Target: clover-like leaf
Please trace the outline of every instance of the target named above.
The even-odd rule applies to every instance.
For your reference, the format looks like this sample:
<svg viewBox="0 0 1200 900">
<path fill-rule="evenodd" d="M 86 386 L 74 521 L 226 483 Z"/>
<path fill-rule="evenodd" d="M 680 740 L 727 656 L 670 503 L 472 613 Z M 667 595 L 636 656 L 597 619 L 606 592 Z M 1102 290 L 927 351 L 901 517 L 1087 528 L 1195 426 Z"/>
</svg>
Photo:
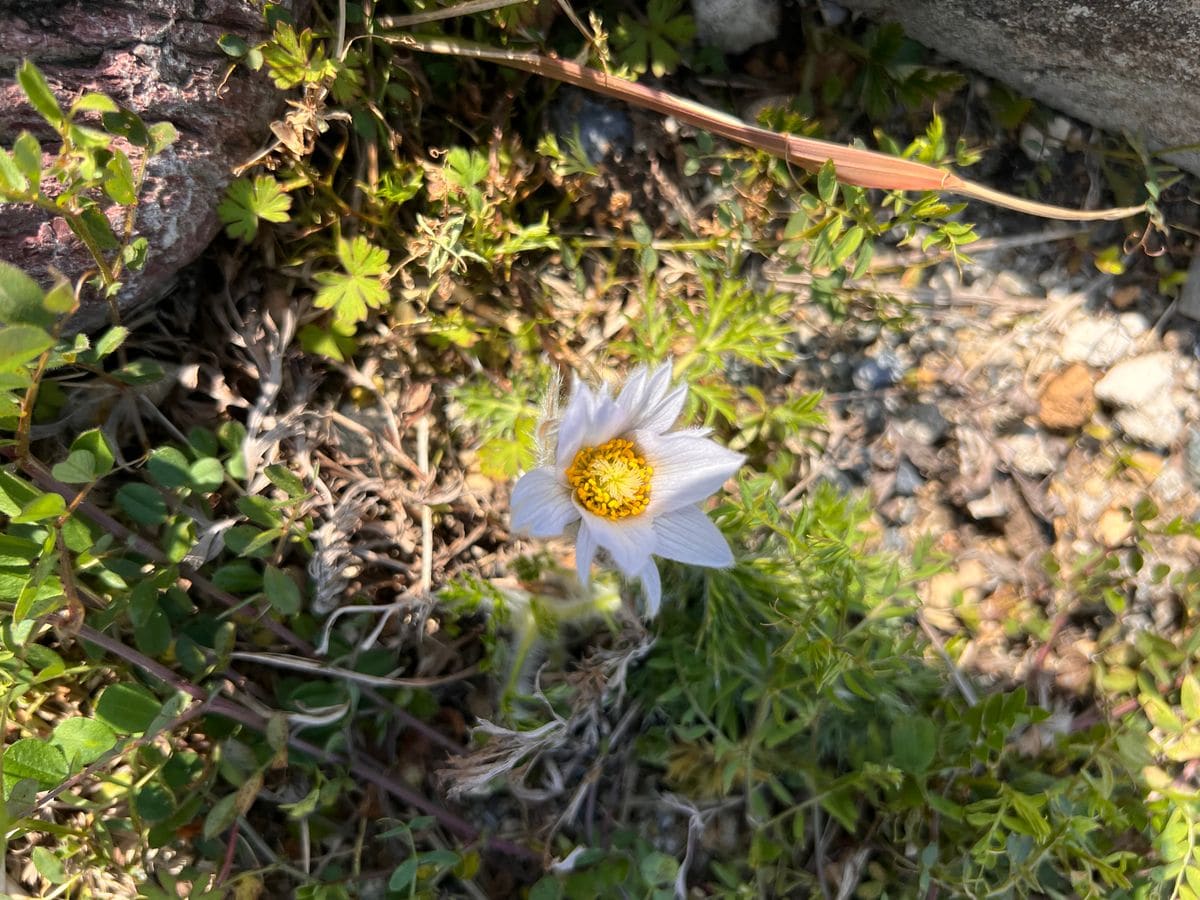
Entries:
<svg viewBox="0 0 1200 900">
<path fill-rule="evenodd" d="M 226 233 L 231 237 L 240 238 L 248 242 L 257 234 L 259 220 L 277 223 L 287 222 L 292 198 L 284 192 L 276 180 L 270 176 L 262 175 L 253 179 L 241 178 L 234 181 L 229 187 L 225 198 L 218 206 L 218 214 L 226 227 Z"/>
<path fill-rule="evenodd" d="M 315 277 L 321 286 L 314 299 L 314 306 L 332 309 L 336 321 L 342 323 L 354 323 L 365 319 L 370 308 L 382 308 L 390 298 L 383 278 L 388 271 L 388 251 L 371 244 L 365 237 L 357 236 L 349 241 L 339 240 L 337 253 L 345 272 L 321 272 Z"/>
</svg>

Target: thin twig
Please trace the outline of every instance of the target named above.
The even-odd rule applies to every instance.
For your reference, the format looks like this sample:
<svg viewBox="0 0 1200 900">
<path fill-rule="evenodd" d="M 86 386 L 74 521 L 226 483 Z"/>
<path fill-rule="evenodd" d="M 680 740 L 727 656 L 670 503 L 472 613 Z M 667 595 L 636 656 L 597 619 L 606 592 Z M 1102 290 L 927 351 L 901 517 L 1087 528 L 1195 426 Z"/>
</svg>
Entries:
<svg viewBox="0 0 1200 900">
<path fill-rule="evenodd" d="M 384 28 L 404 28 L 436 21 L 478 13 L 524 3 L 529 0 L 469 0 L 469 1 L 449 7 L 403 16 L 386 16 L 377 18 L 374 23 Z"/>
<path fill-rule="evenodd" d="M 421 510 L 422 553 L 421 560 L 421 591 L 424 596 L 428 596 L 432 587 L 433 536 L 432 531 L 432 512 L 428 503 L 422 503 Z M 422 416 L 417 423 L 417 464 L 426 479 L 426 484 L 429 484 L 429 416 Z"/>
<path fill-rule="evenodd" d="M 478 674 L 479 668 L 477 663 L 459 672 L 444 676 L 430 677 L 392 678 L 372 675 L 284 654 L 237 651 L 230 654 L 231 659 L 240 659 L 278 668 L 311 673 L 381 687 L 411 687 L 426 688 L 460 681 Z"/>
</svg>

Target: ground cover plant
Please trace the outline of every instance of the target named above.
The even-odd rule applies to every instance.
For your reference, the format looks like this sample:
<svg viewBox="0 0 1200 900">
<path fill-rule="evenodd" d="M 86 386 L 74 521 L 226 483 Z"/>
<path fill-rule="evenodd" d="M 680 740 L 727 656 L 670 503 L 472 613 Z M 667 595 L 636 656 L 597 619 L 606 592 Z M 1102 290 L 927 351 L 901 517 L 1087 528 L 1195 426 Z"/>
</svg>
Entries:
<svg viewBox="0 0 1200 900">
<path fill-rule="evenodd" d="M 0 471 L 0 665 L 6 890 L 43 896 L 216 897 L 1193 897 L 1200 889 L 1196 768 L 1200 683 L 1193 673 L 1196 524 L 1145 501 L 1128 505 L 1120 551 L 1036 561 L 1048 584 L 1006 622 L 1009 642 L 1042 648 L 1038 666 L 996 677 L 963 664 L 964 637 L 931 618 L 924 587 L 954 562 L 933 539 L 889 548 L 871 497 L 824 479 L 817 463 L 832 441 L 828 399 L 812 388 L 799 336 L 816 321 L 832 333 L 902 328 L 914 312 L 875 285 L 889 271 L 917 284 L 938 261 L 963 262 L 996 214 L 950 197 L 841 184 L 832 164 L 803 169 L 763 150 L 641 112 L 597 143 L 595 122 L 625 108 L 488 60 L 417 52 L 443 43 L 575 59 L 678 92 L 727 74 L 727 61 L 694 43 L 689 10 L 670 0 L 640 6 L 613 1 L 583 13 L 561 3 L 375 6 L 320 2 L 305 22 L 268 3 L 269 41 L 221 40 L 230 62 L 269 76 L 289 103 L 266 150 L 237 174 L 219 208 L 226 235 L 171 299 L 90 336 L 71 333 L 67 321 L 86 295 L 110 299 L 153 249 L 135 236 L 143 169 L 173 138 L 169 123 L 147 123 L 103 97 L 58 98 L 30 63 L 17 81 L 58 140 L 51 164 L 28 133 L 0 154 L 0 199 L 55 208 L 96 259 L 94 278 L 44 289 L 13 265 L 0 265 L 0 416 L 6 460 Z M 508 499 L 518 477 L 552 460 L 572 379 L 619 388 L 640 366 L 665 373 L 683 407 L 663 428 L 696 426 L 742 465 L 701 509 L 733 556 L 664 554 L 653 575 L 602 559 L 585 584 L 576 576 L 578 536 L 528 538 L 514 529 Z M 805 44 L 797 90 L 758 109 L 768 131 L 870 146 L 925 165 L 971 168 L 996 149 L 959 137 L 964 82 L 889 28 L 825 25 L 816 9 L 795 9 Z M 1105 158 L 1112 206 L 1146 205 L 1140 217 L 1090 231 L 1089 266 L 1142 266 L 1175 291 L 1180 175 L 1113 139 Z M 1081 691 L 1061 692 L 1040 670 L 1058 634 L 1076 618 L 1097 622 L 1099 639 Z M 1164 589 L 1175 612 L 1169 628 L 1147 629 L 1127 609 L 1141 577 Z M 1060 206 L 1078 206 L 1070 188 L 1032 165 L 1005 187 Z M 1041 114 L 997 89 L 988 102 L 1002 135 Z M 1157 260 L 1105 250 L 1132 230 L 1171 251 Z M 1159 562 L 1169 542 L 1184 566 Z M 802 278 L 803 302 L 780 285 Z"/>
</svg>

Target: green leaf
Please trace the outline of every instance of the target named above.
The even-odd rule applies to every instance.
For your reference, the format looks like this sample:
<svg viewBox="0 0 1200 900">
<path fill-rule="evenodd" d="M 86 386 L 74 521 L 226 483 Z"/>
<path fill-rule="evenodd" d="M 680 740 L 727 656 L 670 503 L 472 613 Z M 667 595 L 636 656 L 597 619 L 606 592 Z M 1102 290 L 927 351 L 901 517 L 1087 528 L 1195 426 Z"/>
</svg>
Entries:
<svg viewBox="0 0 1200 900">
<path fill-rule="evenodd" d="M 178 132 L 171 122 L 159 122 L 149 126 L 149 134 L 151 142 L 150 151 L 151 156 L 156 156 L 178 140 Z"/>
<path fill-rule="evenodd" d="M 238 813 L 235 804 L 237 794 L 230 794 L 223 797 L 214 804 L 207 815 L 203 827 L 203 835 L 206 840 L 210 840 L 218 836 L 232 825 Z"/>
<path fill-rule="evenodd" d="M 88 484 L 96 479 L 96 459 L 90 451 L 80 449 L 71 451 L 65 460 L 54 465 L 51 471 L 52 476 L 59 481 L 68 484 Z"/>
<path fill-rule="evenodd" d="M 104 94 L 95 92 L 87 92 L 71 106 L 71 113 L 86 111 L 103 113 L 117 111 L 118 106 L 111 98 Z"/>
<path fill-rule="evenodd" d="M 45 351 L 54 345 L 54 339 L 42 328 L 32 325 L 9 325 L 0 328 L 0 371 L 9 371 L 14 370 L 38 357 Z"/>
<path fill-rule="evenodd" d="M 128 329 L 123 326 L 114 326 L 106 331 L 96 342 L 94 352 L 97 359 L 102 359 L 117 350 L 124 342 L 128 335 Z"/>
<path fill-rule="evenodd" d="M 138 685 L 121 683 L 106 687 L 96 702 L 95 709 L 95 718 L 119 734 L 141 734 L 154 720 L 162 707 L 162 703 L 146 689 Z"/>
<path fill-rule="evenodd" d="M 168 513 L 167 504 L 159 492 L 149 485 L 138 483 L 131 483 L 121 487 L 116 496 L 117 504 L 132 520 L 141 525 L 152 526 L 160 525 L 166 520 Z"/>
<path fill-rule="evenodd" d="M 402 891 L 409 889 L 417 875 L 418 861 L 415 856 L 410 856 L 401 863 L 393 872 L 388 881 L 388 890 L 393 891 Z"/>
<path fill-rule="evenodd" d="M 225 473 L 224 468 L 218 459 L 211 457 L 204 457 L 192 464 L 189 470 L 189 476 L 193 489 L 202 493 L 207 493 L 218 490 L 224 482 Z"/>
<path fill-rule="evenodd" d="M 248 53 L 250 48 L 248 44 L 242 37 L 231 34 L 223 34 L 217 41 L 219 48 L 226 54 L 231 57 L 238 59 L 244 57 Z"/>
<path fill-rule="evenodd" d="M 306 491 L 300 478 L 283 466 L 275 464 L 266 467 L 265 474 L 272 484 L 284 491 L 290 499 L 298 499 L 306 495 Z"/>
<path fill-rule="evenodd" d="M 132 168 L 127 156 L 121 152 L 116 152 L 104 167 L 106 172 L 103 184 L 105 192 L 114 202 L 124 206 L 136 205 L 137 197 Z"/>
<path fill-rule="evenodd" d="M 4 792 L 7 797 L 16 783 L 22 779 L 31 778 L 42 788 L 47 789 L 61 784 L 69 775 L 66 760 L 59 748 L 36 738 L 24 738 L 16 741 L 6 748 L 0 761 L 3 767 L 3 782 Z"/>
<path fill-rule="evenodd" d="M 151 141 L 149 133 L 143 120 L 129 108 L 119 106 L 116 111 L 102 114 L 102 121 L 105 129 L 114 135 L 123 137 L 135 146 L 143 148 L 150 147 Z"/>
<path fill-rule="evenodd" d="M 164 487 L 171 489 L 191 487 L 190 467 L 187 459 L 182 452 L 173 447 L 161 447 L 151 453 L 146 464 L 151 476 Z"/>
<path fill-rule="evenodd" d="M 1200 683 L 1195 676 L 1190 673 L 1184 676 L 1181 688 L 1181 706 L 1189 721 L 1200 720 Z"/>
<path fill-rule="evenodd" d="M 67 879 L 67 874 L 61 859 L 44 846 L 37 846 L 32 849 L 31 857 L 38 874 L 52 884 L 58 885 L 64 883 Z"/>
<path fill-rule="evenodd" d="M 72 217 L 67 220 L 70 226 L 83 240 L 92 242 L 102 251 L 116 250 L 120 245 L 113 232 L 111 224 L 100 208 L 89 206 L 81 211 L 78 217 Z"/>
<path fill-rule="evenodd" d="M 47 329 L 53 325 L 54 318 L 44 307 L 44 293 L 38 284 L 20 269 L 8 263 L 0 261 L 0 324 L 13 325 L 21 324 L 38 326 Z"/>
<path fill-rule="evenodd" d="M 239 178 L 229 185 L 225 199 L 218 205 L 218 214 L 226 227 L 226 233 L 231 237 L 251 241 L 257 233 L 259 220 L 277 223 L 288 222 L 288 211 L 291 206 L 291 197 L 284 192 L 276 180 L 270 176 L 256 176 L 252 181 L 248 178 Z"/>
<path fill-rule="evenodd" d="M 114 376 L 124 383 L 132 385 L 142 385 L 156 383 L 164 377 L 165 373 L 161 366 L 156 362 L 148 358 L 141 358 L 131 362 L 114 372 Z"/>
<path fill-rule="evenodd" d="M 167 789 L 158 783 L 150 782 L 142 787 L 134 797 L 134 808 L 139 816 L 144 822 L 153 823 L 162 821 L 170 817 L 175 811 L 177 805 L 175 799 Z"/>
<path fill-rule="evenodd" d="M 12 522 L 19 524 L 43 522 L 57 518 L 66 511 L 66 504 L 64 499 L 61 495 L 53 492 L 39 495 L 25 504 L 19 513 L 12 518 Z"/>
<path fill-rule="evenodd" d="M 134 640 L 137 647 L 145 656 L 156 657 L 161 656 L 169 649 L 172 638 L 172 633 L 169 619 L 161 608 L 151 610 L 143 623 L 134 629 Z"/>
<path fill-rule="evenodd" d="M 272 565 L 268 565 L 265 569 L 262 577 L 263 591 L 272 607 L 284 615 L 293 615 L 300 611 L 301 598 L 299 589 L 295 581 L 284 572 Z"/>
<path fill-rule="evenodd" d="M 55 728 L 50 742 L 58 747 L 72 767 L 85 766 L 95 761 L 115 745 L 117 738 L 113 730 L 103 722 L 91 718 L 73 717 L 61 721 Z"/>
<path fill-rule="evenodd" d="M 23 196 L 29 192 L 30 185 L 10 153 L 0 147 L 0 193 Z"/>
<path fill-rule="evenodd" d="M 28 132 L 22 132 L 15 141 L 13 147 L 13 157 L 17 166 L 36 192 L 40 188 L 41 175 L 42 153 L 38 140 Z"/>
<path fill-rule="evenodd" d="M 99 429 L 92 429 L 79 435 L 73 440 L 70 448 L 71 452 L 80 451 L 86 451 L 92 456 L 95 474 L 97 478 L 107 474 L 111 471 L 114 464 L 114 455 L 106 437 Z"/>
<path fill-rule="evenodd" d="M 824 204 L 829 205 L 833 203 L 836 197 L 837 186 L 836 168 L 832 160 L 827 160 L 822 166 L 818 174 L 818 195 Z"/>
<path fill-rule="evenodd" d="M 910 716 L 898 719 L 894 722 L 891 729 L 892 749 L 892 758 L 897 767 L 903 771 L 912 774 L 920 774 L 926 771 L 933 760 L 937 750 L 937 729 L 933 721 L 923 716 Z"/>
<path fill-rule="evenodd" d="M 64 115 L 47 82 L 41 73 L 32 62 L 26 60 L 17 69 L 16 77 L 32 106 L 56 129 L 64 123 Z"/>
<path fill-rule="evenodd" d="M 333 309 L 335 320 L 341 323 L 354 323 L 365 319 L 369 308 L 382 308 L 389 301 L 389 294 L 382 278 L 388 271 L 388 252 L 372 244 L 360 235 L 350 241 L 338 240 L 338 256 L 346 272 L 324 272 L 317 274 L 316 279 L 320 286 L 313 301 L 316 307 Z"/>
<path fill-rule="evenodd" d="M 678 861 L 673 857 L 660 852 L 651 852 L 642 857 L 638 863 L 639 871 L 643 880 L 652 887 L 666 887 L 672 885 L 678 873 L 679 867 Z"/>
</svg>

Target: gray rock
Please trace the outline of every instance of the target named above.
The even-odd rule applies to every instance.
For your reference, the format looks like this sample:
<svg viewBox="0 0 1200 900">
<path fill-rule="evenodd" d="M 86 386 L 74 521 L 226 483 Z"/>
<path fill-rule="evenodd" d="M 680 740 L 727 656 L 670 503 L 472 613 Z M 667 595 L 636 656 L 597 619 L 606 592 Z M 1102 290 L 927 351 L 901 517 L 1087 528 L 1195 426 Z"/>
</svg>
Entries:
<svg viewBox="0 0 1200 900">
<path fill-rule="evenodd" d="M 1095 396 L 1106 403 L 1125 408 L 1144 406 L 1168 398 L 1174 379 L 1175 356 L 1167 352 L 1156 352 L 1126 360 L 1117 365 L 1095 385 Z"/>
<path fill-rule="evenodd" d="M 571 88 L 559 90 L 549 114 L 560 146 L 577 137 L 588 162 L 596 164 L 611 156 L 619 159 L 632 151 L 634 137 L 632 120 L 625 108 L 600 101 L 588 92 Z"/>
<path fill-rule="evenodd" d="M 24 129 L 47 142 L 50 134 L 10 75 L 19 59 L 29 59 L 39 66 L 62 105 L 86 91 L 100 91 L 130 108 L 148 122 L 170 121 L 180 133 L 178 141 L 150 164 L 138 211 L 137 232 L 150 242 L 146 270 L 129 276 L 117 300 L 126 311 L 163 295 L 177 271 L 200 254 L 220 228 L 216 210 L 235 165 L 247 158 L 269 134 L 268 125 L 284 99 L 264 74 L 238 70 L 219 91 L 230 61 L 217 47 L 217 39 L 228 31 L 253 43 L 266 37 L 259 9 L 243 0 L 156 0 L 140 4 L 127 0 L 49 3 L 23 0 L 0 5 L 0 137 L 7 145 Z M 8 206 L 0 214 L 0 258 L 21 265 L 35 278 L 48 283 L 51 268 L 75 279 L 94 265 L 82 245 L 67 229 L 64 221 L 34 208 Z M 83 329 L 97 326 L 109 316 L 106 302 L 87 297 L 74 325 Z M 282 5 L 297 10 L 307 8 L 307 0 L 292 0 Z"/>
<path fill-rule="evenodd" d="M 918 403 L 906 410 L 902 419 L 894 424 L 894 428 L 901 441 L 910 445 L 929 447 L 936 445 L 945 437 L 950 424 L 935 403 Z"/>
<path fill-rule="evenodd" d="M 1031 477 L 1041 477 L 1053 473 L 1058 467 L 1061 457 L 1060 448 L 1052 446 L 1051 442 L 1041 433 L 1027 432 L 1009 436 L 1000 442 L 1000 454 L 1012 470 Z"/>
<path fill-rule="evenodd" d="M 1200 79 L 1200 5 L 1196 1 L 1172 3 L 1136 2 L 1111 3 L 1074 0 L 842 0 L 847 7 L 881 19 L 897 21 L 915 39 L 1071 115 L 1114 132 L 1126 131 L 1145 136 L 1152 147 L 1187 146 L 1200 142 L 1200 93 L 1193 88 Z M 1168 159 L 1194 172 L 1200 172 L 1200 152 L 1169 153 Z"/>
<path fill-rule="evenodd" d="M 1188 429 L 1188 435 L 1184 455 L 1185 470 L 1193 486 L 1200 490 L 1200 428 L 1191 425 Z"/>
<path fill-rule="evenodd" d="M 1062 358 L 1068 362 L 1081 362 L 1096 368 L 1107 368 L 1126 356 L 1134 348 L 1134 336 L 1128 333 L 1119 320 L 1084 318 L 1072 324 L 1063 337 L 1061 352 Z"/>
<path fill-rule="evenodd" d="M 852 378 L 855 388 L 861 391 L 878 390 L 894 385 L 900 381 L 905 372 L 905 366 L 897 354 L 890 350 L 884 350 L 874 358 L 868 357 L 855 367 Z"/>
<path fill-rule="evenodd" d="M 914 495 L 924 483 L 924 480 L 916 468 L 908 459 L 901 457 L 895 471 L 895 479 L 893 488 L 895 495 L 907 497 Z"/>
<path fill-rule="evenodd" d="M 718 48 L 726 53 L 735 54 L 744 52 L 754 45 L 775 39 L 779 32 L 781 16 L 781 3 L 777 0 L 691 0 L 696 24 L 697 36 L 701 42 Z"/>
<path fill-rule="evenodd" d="M 1151 447 L 1167 448 L 1173 445 L 1182 431 L 1184 424 L 1182 415 L 1167 396 L 1163 396 L 1141 406 L 1132 407 L 1119 410 L 1114 417 L 1114 421 L 1129 438 Z"/>
</svg>

